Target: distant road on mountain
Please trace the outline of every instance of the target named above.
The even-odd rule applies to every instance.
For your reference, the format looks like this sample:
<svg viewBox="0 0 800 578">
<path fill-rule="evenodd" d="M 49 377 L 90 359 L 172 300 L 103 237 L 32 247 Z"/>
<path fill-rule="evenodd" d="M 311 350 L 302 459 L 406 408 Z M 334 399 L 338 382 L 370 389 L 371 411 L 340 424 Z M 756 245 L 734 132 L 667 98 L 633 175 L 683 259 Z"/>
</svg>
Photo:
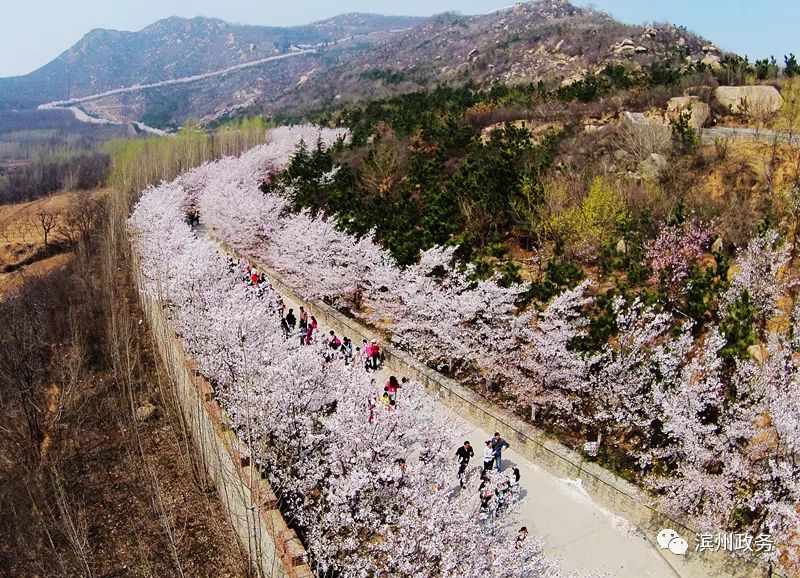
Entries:
<svg viewBox="0 0 800 578">
<path fill-rule="evenodd" d="M 136 32 L 95 29 L 49 64 L 25 76 L 0 79 L 0 110 L 25 110 L 66 106 L 78 107 L 88 117 L 122 123 L 134 121 L 159 128 L 177 127 L 188 119 L 205 124 L 248 113 L 291 114 L 350 101 L 415 91 L 440 84 L 462 84 L 469 82 L 486 87 L 498 82 L 510 84 L 542 82 L 552 88 L 617 64 L 633 69 L 664 60 L 677 52 L 696 61 L 707 57 L 710 43 L 674 25 L 628 26 L 596 10 L 576 7 L 563 0 L 521 3 L 483 15 L 467 16 L 449 13 L 430 18 L 392 17 L 370 14 L 347 14 L 307 25 L 287 28 L 235 25 L 213 18 L 167 18 Z"/>
</svg>

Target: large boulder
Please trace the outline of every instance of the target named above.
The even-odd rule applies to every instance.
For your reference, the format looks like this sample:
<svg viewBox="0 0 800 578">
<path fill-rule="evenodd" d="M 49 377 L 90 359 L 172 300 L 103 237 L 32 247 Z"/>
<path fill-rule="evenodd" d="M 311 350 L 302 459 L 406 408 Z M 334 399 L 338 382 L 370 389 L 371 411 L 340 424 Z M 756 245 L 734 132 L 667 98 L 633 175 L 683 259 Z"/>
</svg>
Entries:
<svg viewBox="0 0 800 578">
<path fill-rule="evenodd" d="M 719 56 L 715 54 L 708 54 L 699 61 L 709 68 L 713 70 L 718 70 L 722 69 L 721 60 Z"/>
<path fill-rule="evenodd" d="M 628 55 L 633 54 L 637 51 L 634 45 L 625 44 L 619 45 L 621 44 L 616 44 L 611 46 L 611 52 L 616 55 Z"/>
<path fill-rule="evenodd" d="M 669 167 L 669 163 L 663 155 L 656 153 L 652 153 L 645 159 L 640 162 L 638 167 L 639 173 L 642 177 L 649 181 L 654 181 L 658 180 L 665 174 Z"/>
<path fill-rule="evenodd" d="M 701 101 L 699 97 L 695 96 L 683 96 L 670 99 L 667 104 L 667 119 L 672 120 L 677 118 L 678 114 L 687 109 L 691 109 L 691 116 L 690 121 L 691 125 L 696 131 L 703 127 L 710 116 L 711 111 L 709 105 Z"/>
<path fill-rule="evenodd" d="M 775 87 L 767 85 L 756 85 L 752 86 L 722 86 L 717 88 L 714 93 L 715 100 L 720 106 L 734 114 L 763 113 L 773 113 L 779 111 L 783 104 L 783 99 Z"/>
</svg>

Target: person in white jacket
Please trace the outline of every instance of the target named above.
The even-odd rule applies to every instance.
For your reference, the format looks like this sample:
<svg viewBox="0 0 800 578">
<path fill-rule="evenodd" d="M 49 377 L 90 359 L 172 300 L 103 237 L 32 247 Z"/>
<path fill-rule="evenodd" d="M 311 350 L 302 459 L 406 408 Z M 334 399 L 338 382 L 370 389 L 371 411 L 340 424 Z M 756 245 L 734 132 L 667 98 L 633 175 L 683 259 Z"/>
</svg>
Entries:
<svg viewBox="0 0 800 578">
<path fill-rule="evenodd" d="M 495 457 L 495 453 L 492 441 L 490 440 L 486 442 L 486 447 L 484 451 L 484 472 L 492 469 L 493 464 Z"/>
</svg>

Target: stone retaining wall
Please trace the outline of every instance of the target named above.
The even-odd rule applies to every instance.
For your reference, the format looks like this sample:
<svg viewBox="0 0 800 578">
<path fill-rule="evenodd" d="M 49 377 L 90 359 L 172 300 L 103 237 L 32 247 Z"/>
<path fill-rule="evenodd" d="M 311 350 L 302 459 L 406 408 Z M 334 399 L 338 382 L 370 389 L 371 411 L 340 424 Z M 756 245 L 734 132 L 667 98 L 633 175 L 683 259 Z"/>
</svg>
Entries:
<svg viewBox="0 0 800 578">
<path fill-rule="evenodd" d="M 595 463 L 586 461 L 581 455 L 549 437 L 541 430 L 517 417 L 497 404 L 426 366 L 408 354 L 382 340 L 382 347 L 386 356 L 386 366 L 396 375 L 405 376 L 423 383 L 429 392 L 438 396 L 442 403 L 467 420 L 489 432 L 501 431 L 517 452 L 558 477 L 580 480 L 582 486 L 596 503 L 623 517 L 642 531 L 657 551 L 656 536 L 661 529 L 670 528 L 678 531 L 691 546 L 686 556 L 678 556 L 665 549 L 662 555 L 680 578 L 765 578 L 768 574 L 767 568 L 748 561 L 741 556 L 727 551 L 698 553 L 694 551 L 696 529 L 688 522 L 665 516 L 657 510 L 653 499 L 644 494 L 638 487 L 622 479 Z M 282 278 L 280 274 L 259 260 L 244 256 L 266 275 L 275 289 L 296 303 L 301 304 L 323 324 L 331 328 L 340 336 L 349 336 L 357 346 L 364 339 L 382 338 L 379 334 L 317 299 L 309 300 Z M 217 240 L 230 254 L 242 256 L 221 241 Z M 773 571 L 772 578 L 787 578 L 783 574 Z"/>
<path fill-rule="evenodd" d="M 278 501 L 270 486 L 251 465 L 247 448 L 230 428 L 224 411 L 214 399 L 213 387 L 196 371 L 196 364 L 187 357 L 183 348 L 170 327 L 162 302 L 145 293 L 139 265 L 134 258 L 134 271 L 144 312 L 151 327 L 160 356 L 174 386 L 176 398 L 196 450 L 226 509 L 229 520 L 253 566 L 262 578 L 312 578 L 313 574 L 306 562 L 306 552 L 294 531 L 289 529 L 278 508 Z"/>
</svg>

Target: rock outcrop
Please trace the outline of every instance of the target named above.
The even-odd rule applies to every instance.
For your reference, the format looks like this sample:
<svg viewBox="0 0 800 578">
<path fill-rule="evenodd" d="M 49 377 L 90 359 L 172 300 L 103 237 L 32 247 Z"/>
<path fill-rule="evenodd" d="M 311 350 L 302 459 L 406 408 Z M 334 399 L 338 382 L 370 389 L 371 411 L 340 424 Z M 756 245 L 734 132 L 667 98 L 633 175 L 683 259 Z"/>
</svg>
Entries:
<svg viewBox="0 0 800 578">
<path fill-rule="evenodd" d="M 775 87 L 767 85 L 755 85 L 753 86 L 722 86 L 717 88 L 714 93 L 715 100 L 722 108 L 734 114 L 771 113 L 777 112 L 783 106 L 783 98 Z"/>
<path fill-rule="evenodd" d="M 699 130 L 703 127 L 710 116 L 711 112 L 709 105 L 701 101 L 699 97 L 695 96 L 683 96 L 670 99 L 667 104 L 667 119 L 674 120 L 680 112 L 690 109 L 691 113 L 690 123 L 695 130 Z"/>
<path fill-rule="evenodd" d="M 708 54 L 703 58 L 699 61 L 713 70 L 717 70 L 722 68 L 721 59 L 715 54 Z"/>
</svg>

